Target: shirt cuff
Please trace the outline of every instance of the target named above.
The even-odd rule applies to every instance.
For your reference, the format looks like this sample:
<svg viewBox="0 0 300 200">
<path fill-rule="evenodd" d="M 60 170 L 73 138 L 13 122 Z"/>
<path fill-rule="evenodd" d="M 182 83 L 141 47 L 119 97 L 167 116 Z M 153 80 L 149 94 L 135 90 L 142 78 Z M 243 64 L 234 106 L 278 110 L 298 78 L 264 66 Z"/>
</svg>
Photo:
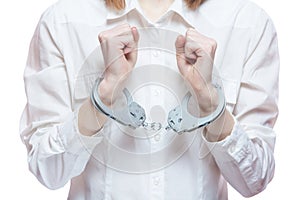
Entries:
<svg viewBox="0 0 300 200">
<path fill-rule="evenodd" d="M 240 124 L 236 119 L 234 116 L 234 125 L 231 134 L 224 139 L 224 140 L 216 142 L 210 142 L 206 139 L 205 134 L 207 133 L 203 132 L 202 137 L 204 141 L 204 142 L 216 160 L 223 162 L 230 162 L 234 161 L 238 163 L 240 163 L 247 153 L 248 155 L 249 153 L 249 140 L 250 140 L 247 134 L 243 129 L 243 128 Z"/>
<path fill-rule="evenodd" d="M 102 136 L 103 132 L 108 128 L 104 125 L 102 129 L 98 131 L 95 135 L 91 136 L 86 136 L 82 135 L 79 131 L 78 124 L 78 115 L 79 109 L 77 109 L 77 110 L 70 114 L 67 118 L 66 122 L 60 126 L 58 128 L 58 133 L 60 137 L 62 143 L 66 151 L 73 154 L 78 155 L 83 153 L 84 152 L 91 154 L 94 148 L 101 142 L 103 138 Z"/>
</svg>

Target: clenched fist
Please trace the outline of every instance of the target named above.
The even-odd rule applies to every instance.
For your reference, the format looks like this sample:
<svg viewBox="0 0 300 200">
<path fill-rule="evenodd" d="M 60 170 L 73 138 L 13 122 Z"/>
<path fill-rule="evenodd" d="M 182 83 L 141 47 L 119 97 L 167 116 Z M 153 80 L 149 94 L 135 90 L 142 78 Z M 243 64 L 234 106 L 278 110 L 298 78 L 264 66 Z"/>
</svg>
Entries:
<svg viewBox="0 0 300 200">
<path fill-rule="evenodd" d="M 105 65 L 106 68 L 103 81 L 100 83 L 99 90 L 100 97 L 103 102 L 108 105 L 114 102 L 113 95 L 114 92 L 118 92 L 120 91 L 115 91 L 118 87 L 118 90 L 122 90 L 122 86 L 124 82 L 134 67 L 137 59 L 137 50 L 136 50 L 139 37 L 138 31 L 135 27 L 131 27 L 127 24 L 122 24 L 111 29 L 100 33 L 98 37 L 100 42 Z"/>
<path fill-rule="evenodd" d="M 215 41 L 199 33 L 194 29 L 188 29 L 185 36 L 179 35 L 175 43 L 177 63 L 179 70 L 182 75 L 188 82 L 196 94 L 199 106 L 201 110 L 204 115 L 209 114 L 214 111 L 218 104 L 218 97 L 216 89 L 212 84 L 212 72 L 215 53 L 217 46 Z"/>
</svg>

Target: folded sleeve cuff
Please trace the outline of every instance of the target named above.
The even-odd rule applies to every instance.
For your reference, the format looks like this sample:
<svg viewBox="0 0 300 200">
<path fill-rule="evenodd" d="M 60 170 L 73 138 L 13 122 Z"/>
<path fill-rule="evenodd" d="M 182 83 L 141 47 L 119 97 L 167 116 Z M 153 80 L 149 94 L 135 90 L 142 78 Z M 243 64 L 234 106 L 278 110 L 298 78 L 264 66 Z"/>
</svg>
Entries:
<svg viewBox="0 0 300 200">
<path fill-rule="evenodd" d="M 234 125 L 231 134 L 224 139 L 224 140 L 216 142 L 210 142 L 206 139 L 205 134 L 206 136 L 206 132 L 203 132 L 202 137 L 206 145 L 212 154 L 218 161 L 225 162 L 232 162 L 233 160 L 237 162 L 238 164 L 245 156 L 245 155 L 249 153 L 249 140 L 250 140 L 247 134 L 243 129 L 239 122 L 234 118 Z"/>
</svg>

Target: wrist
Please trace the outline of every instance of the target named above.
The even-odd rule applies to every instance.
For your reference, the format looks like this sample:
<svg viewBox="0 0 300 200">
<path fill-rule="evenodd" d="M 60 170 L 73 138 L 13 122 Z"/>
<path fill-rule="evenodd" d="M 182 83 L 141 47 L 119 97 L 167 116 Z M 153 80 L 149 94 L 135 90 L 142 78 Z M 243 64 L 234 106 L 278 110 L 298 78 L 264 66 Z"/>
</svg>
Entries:
<svg viewBox="0 0 300 200">
<path fill-rule="evenodd" d="M 216 120 L 210 124 L 206 126 L 204 130 L 206 135 L 206 139 L 210 142 L 217 142 L 223 140 L 228 136 L 230 135 L 233 129 L 235 121 L 234 120 L 233 116 L 226 109 L 224 113 Z"/>
<path fill-rule="evenodd" d="M 194 89 L 194 90 L 196 93 L 197 101 L 200 109 L 201 115 L 202 116 L 206 116 L 210 114 L 214 111 L 215 111 L 218 106 L 220 102 L 219 101 L 218 94 L 217 90 L 215 86 L 211 84 L 208 84 L 205 88 L 199 89 Z"/>
<path fill-rule="evenodd" d="M 111 107 L 115 102 L 119 94 L 123 92 L 122 91 L 124 88 L 125 77 L 120 78 L 116 78 L 113 76 L 107 76 L 109 77 L 104 77 L 102 81 L 100 83 L 98 87 L 98 93 L 101 100 L 106 106 Z"/>
<path fill-rule="evenodd" d="M 98 88 L 98 93 L 101 100 L 106 106 L 113 106 L 111 105 L 115 102 L 114 95 L 115 97 L 114 92 L 115 88 L 114 87 L 110 82 L 105 79 L 103 79 L 99 85 Z"/>
<path fill-rule="evenodd" d="M 87 136 L 91 136 L 98 132 L 106 121 L 106 116 L 98 112 L 94 107 L 90 99 L 88 98 L 81 106 L 78 113 L 78 124 L 79 132 L 83 135 Z"/>
</svg>

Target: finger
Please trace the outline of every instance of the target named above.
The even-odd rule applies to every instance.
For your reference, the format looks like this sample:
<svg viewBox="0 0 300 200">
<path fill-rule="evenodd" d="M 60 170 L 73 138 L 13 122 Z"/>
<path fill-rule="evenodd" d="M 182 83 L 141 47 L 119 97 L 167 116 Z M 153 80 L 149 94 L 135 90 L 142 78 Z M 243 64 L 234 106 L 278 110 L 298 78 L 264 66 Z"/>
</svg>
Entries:
<svg viewBox="0 0 300 200">
<path fill-rule="evenodd" d="M 128 23 L 125 23 L 121 24 L 108 30 L 104 31 L 100 33 L 99 32 L 98 38 L 100 43 L 102 43 L 106 41 L 107 40 L 109 40 L 121 35 L 128 34 L 130 31 L 131 33 L 130 25 Z"/>
<path fill-rule="evenodd" d="M 197 33 L 195 29 L 189 28 L 186 33 L 186 40 L 185 51 L 185 55 L 188 61 L 192 63 L 192 64 L 196 61 L 197 57 L 195 53 L 195 52 L 197 49 L 196 35 Z"/>
<path fill-rule="evenodd" d="M 183 35 L 179 35 L 176 40 L 175 44 L 176 50 L 176 54 L 184 54 L 185 38 Z"/>
<path fill-rule="evenodd" d="M 135 64 L 137 59 L 138 53 L 137 49 L 139 38 L 139 34 L 136 27 L 131 27 L 131 31 L 133 39 L 127 46 L 128 46 L 124 51 L 125 55 L 127 59 L 132 65 L 134 67 Z"/>
<path fill-rule="evenodd" d="M 177 64 L 179 68 L 182 68 L 184 66 L 185 62 L 185 44 L 186 40 L 184 36 L 183 35 L 179 35 L 177 38 L 175 43 L 176 53 Z"/>
<path fill-rule="evenodd" d="M 131 29 L 134 41 L 137 43 L 139 40 L 139 35 L 138 31 L 136 27 L 132 27 Z"/>
<path fill-rule="evenodd" d="M 123 50 L 124 54 L 128 54 L 129 53 L 136 48 L 137 48 L 137 44 L 139 39 L 139 34 L 136 28 L 137 27 L 132 27 L 130 32 L 123 37 L 124 39 L 122 41 L 124 45 Z"/>
</svg>

